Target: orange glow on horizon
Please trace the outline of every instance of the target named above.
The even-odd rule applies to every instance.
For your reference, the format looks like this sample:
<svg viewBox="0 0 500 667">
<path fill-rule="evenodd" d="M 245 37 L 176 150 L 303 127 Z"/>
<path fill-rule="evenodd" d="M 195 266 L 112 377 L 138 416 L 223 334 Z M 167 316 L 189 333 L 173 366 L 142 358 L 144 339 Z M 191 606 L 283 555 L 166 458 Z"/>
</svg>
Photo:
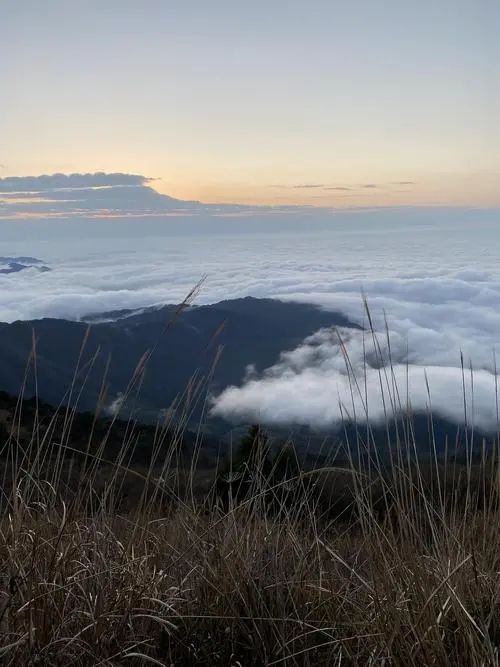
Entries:
<svg viewBox="0 0 500 667">
<path fill-rule="evenodd" d="M 358 183 L 340 184 L 318 183 L 317 180 L 298 184 L 290 183 L 285 185 L 241 184 L 207 184 L 179 182 L 172 180 L 159 180 L 150 184 L 157 192 L 185 200 L 193 200 L 214 204 L 241 204 L 255 206 L 304 206 L 336 208 L 350 208 L 369 207 L 442 205 L 455 206 L 471 206 L 496 208 L 500 206 L 500 192 L 497 185 L 498 181 L 496 174 L 490 178 L 478 177 L 446 175 L 439 177 L 403 182 L 385 180 L 381 182 L 363 184 L 360 178 Z"/>
</svg>

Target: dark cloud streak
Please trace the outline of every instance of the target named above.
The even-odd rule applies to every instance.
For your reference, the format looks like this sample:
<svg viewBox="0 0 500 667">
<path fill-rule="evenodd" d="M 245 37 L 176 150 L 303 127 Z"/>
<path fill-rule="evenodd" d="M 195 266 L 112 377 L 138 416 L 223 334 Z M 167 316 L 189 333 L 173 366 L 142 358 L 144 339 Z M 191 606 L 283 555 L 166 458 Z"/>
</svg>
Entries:
<svg viewBox="0 0 500 667">
<path fill-rule="evenodd" d="M 115 186 L 143 186 L 153 179 L 140 175 L 120 173 L 110 173 L 96 172 L 98 173 L 77 174 L 79 173 L 67 174 L 58 173 L 50 175 L 15 177 L 15 176 L 0 178 L 0 193 L 17 193 L 50 192 L 56 190 L 106 187 Z"/>
<path fill-rule="evenodd" d="M 297 184 L 292 186 L 293 189 L 307 189 L 326 188 L 325 184 Z"/>
</svg>

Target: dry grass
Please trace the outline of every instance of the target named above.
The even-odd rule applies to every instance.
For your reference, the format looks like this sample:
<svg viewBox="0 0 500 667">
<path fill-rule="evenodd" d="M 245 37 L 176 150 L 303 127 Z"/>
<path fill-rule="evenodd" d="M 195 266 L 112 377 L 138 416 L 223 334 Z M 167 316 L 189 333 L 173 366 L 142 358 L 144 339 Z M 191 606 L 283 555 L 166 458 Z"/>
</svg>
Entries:
<svg viewBox="0 0 500 667">
<path fill-rule="evenodd" d="M 420 467 L 411 460 L 406 468 L 393 466 L 373 473 L 357 468 L 307 471 L 285 481 L 259 475 L 259 461 L 252 463 L 252 481 L 244 495 L 217 497 L 215 484 L 205 494 L 194 497 L 182 471 L 174 466 L 159 481 L 155 470 L 133 473 L 142 481 L 135 506 L 120 512 L 120 491 L 128 474 L 120 464 L 107 468 L 109 484 L 103 484 L 99 466 L 86 481 L 70 490 L 63 483 L 71 467 L 60 457 L 58 471 L 49 465 L 40 474 L 28 451 L 17 462 L 9 495 L 4 496 L 0 532 L 1 593 L 0 622 L 2 665 L 113 665 L 117 664 L 208 665 L 453 664 L 488 665 L 498 664 L 500 569 L 499 505 L 495 458 L 450 473 L 451 465 Z"/>
<path fill-rule="evenodd" d="M 500 560 L 498 442 L 483 450 L 481 461 L 472 463 L 472 441 L 462 463 L 434 456 L 424 464 L 415 460 L 410 415 L 406 419 L 389 462 L 383 465 L 369 449 L 369 430 L 364 427 L 350 450 L 353 459 L 346 468 L 297 469 L 285 478 L 267 470 L 257 456 L 247 464 L 246 483 L 233 494 L 228 483 L 223 494 L 213 474 L 200 485 L 196 450 L 187 466 L 177 456 L 175 435 L 166 441 L 167 424 L 158 428 L 150 468 L 130 469 L 129 454 L 135 443 L 133 421 L 115 460 L 104 463 L 106 442 L 72 458 L 71 411 L 62 408 L 68 426 L 56 443 L 50 427 L 24 434 L 21 417 L 14 419 L 2 454 L 4 462 L 0 525 L 0 663 L 4 665 L 344 665 L 498 665 L 500 638 Z"/>
</svg>

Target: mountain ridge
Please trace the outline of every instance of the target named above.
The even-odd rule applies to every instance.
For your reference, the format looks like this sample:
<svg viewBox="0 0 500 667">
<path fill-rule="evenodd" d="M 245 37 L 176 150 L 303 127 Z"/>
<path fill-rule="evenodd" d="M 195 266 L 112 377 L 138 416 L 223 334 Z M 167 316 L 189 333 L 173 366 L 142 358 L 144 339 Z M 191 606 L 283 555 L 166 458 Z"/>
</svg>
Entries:
<svg viewBox="0 0 500 667">
<path fill-rule="evenodd" d="M 261 370 L 275 363 L 282 352 L 296 347 L 305 337 L 324 327 L 359 327 L 341 314 L 325 311 L 313 305 L 247 297 L 241 299 L 227 300 L 211 305 L 189 306 L 168 305 L 144 310 L 139 313 L 120 311 L 123 316 L 112 321 L 92 323 L 52 318 L 0 323 L 0 388 L 16 395 L 21 393 L 26 364 L 32 353 L 35 339 L 36 384 L 38 396 L 57 405 L 73 382 L 74 370 L 80 359 L 80 368 L 89 365 L 90 370 L 79 391 L 79 406 L 86 410 L 94 409 L 102 388 L 103 378 L 107 372 L 107 401 L 112 402 L 120 392 L 124 392 L 139 362 L 147 350 L 154 350 L 144 377 L 137 403 L 141 412 L 150 415 L 170 405 L 185 390 L 193 376 L 212 376 L 212 389 L 219 389 L 242 380 L 249 364 Z M 27 394 L 33 393 L 35 378 L 31 376 L 26 387 Z M 210 371 L 220 346 L 222 350 L 215 372 Z M 86 338 L 86 344 L 82 351 L 82 343 Z"/>
</svg>

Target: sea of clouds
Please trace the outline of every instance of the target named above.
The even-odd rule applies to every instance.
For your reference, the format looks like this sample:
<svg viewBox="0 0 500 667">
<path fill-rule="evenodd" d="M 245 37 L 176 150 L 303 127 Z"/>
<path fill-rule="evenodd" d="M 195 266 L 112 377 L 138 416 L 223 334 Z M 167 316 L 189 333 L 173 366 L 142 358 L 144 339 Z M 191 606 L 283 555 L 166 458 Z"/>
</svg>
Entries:
<svg viewBox="0 0 500 667">
<path fill-rule="evenodd" d="M 93 313 L 179 302 L 201 278 L 206 277 L 196 303 L 208 303 L 248 295 L 314 303 L 323 308 L 342 312 L 359 325 L 368 326 L 362 295 L 367 298 L 379 348 L 374 349 L 370 335 L 352 330 L 341 331 L 342 345 L 336 332 L 320 331 L 293 350 L 284 351 L 279 363 L 259 376 L 251 375 L 239 386 L 228 388 L 213 401 L 213 412 L 229 418 L 251 418 L 270 423 L 298 422 L 325 427 L 337 421 L 343 414 L 355 412 L 358 418 L 380 419 L 385 412 L 411 403 L 412 409 L 432 409 L 449 418 L 464 420 L 463 385 L 466 389 L 468 419 L 487 429 L 496 427 L 495 352 L 500 336 L 500 238 L 497 221 L 427 221 L 409 224 L 402 213 L 401 219 L 375 225 L 355 216 L 332 225 L 330 230 L 275 232 L 177 235 L 164 231 L 159 221 L 110 222 L 46 223 L 48 232 L 34 226 L 31 235 L 10 225 L 1 252 L 10 257 L 27 254 L 41 259 L 52 271 L 42 273 L 30 268 L 14 274 L 0 275 L 0 320 L 8 322 L 49 316 L 76 319 Z M 386 401 L 382 402 L 381 383 L 385 383 Z"/>
</svg>

